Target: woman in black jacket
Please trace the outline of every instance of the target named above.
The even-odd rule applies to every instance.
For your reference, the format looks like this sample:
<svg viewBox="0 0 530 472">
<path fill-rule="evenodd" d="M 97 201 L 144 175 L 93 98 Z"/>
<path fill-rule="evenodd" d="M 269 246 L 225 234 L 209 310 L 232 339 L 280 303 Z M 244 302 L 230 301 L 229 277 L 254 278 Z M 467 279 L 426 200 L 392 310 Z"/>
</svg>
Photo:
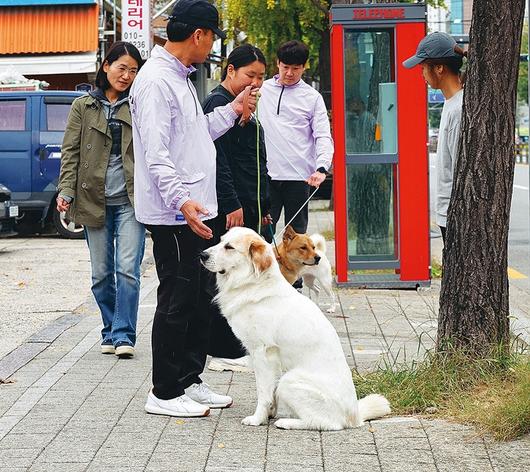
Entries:
<svg viewBox="0 0 530 472">
<path fill-rule="evenodd" d="M 215 141 L 217 153 L 217 196 L 219 211 L 219 226 L 216 240 L 229 229 L 236 226 L 244 226 L 258 231 L 257 178 L 257 140 L 256 119 L 253 115 L 248 123 L 241 125 L 238 118 L 231 129 Z M 203 104 L 204 113 L 208 113 L 217 107 L 226 105 L 248 86 L 259 88 L 264 81 L 266 62 L 262 52 L 254 46 L 247 44 L 233 50 L 227 60 L 227 64 L 222 77 L 222 83 L 210 92 Z M 268 215 L 270 206 L 265 146 L 263 131 L 260 125 L 259 144 L 261 211 L 263 216 Z"/>
<path fill-rule="evenodd" d="M 240 124 L 239 117 L 231 129 L 214 142 L 217 150 L 217 185 L 218 216 L 214 223 L 212 244 L 216 244 L 231 227 L 242 226 L 258 231 L 259 216 L 258 205 L 258 134 L 256 117 L 252 116 L 246 124 Z M 228 57 L 226 67 L 223 72 L 221 84 L 210 92 L 203 104 L 204 113 L 208 113 L 217 107 L 228 104 L 249 85 L 253 88 L 260 88 L 265 77 L 266 61 L 264 55 L 259 49 L 249 44 L 245 44 L 234 49 Z M 212 321 L 209 355 L 215 356 L 208 368 L 215 370 L 225 370 L 248 371 L 248 357 L 245 350 L 232 332 L 225 319 L 218 313 Z M 259 164 L 260 198 L 262 221 L 262 232 L 266 239 L 270 241 L 270 206 L 269 190 L 263 129 L 259 125 Z"/>
</svg>

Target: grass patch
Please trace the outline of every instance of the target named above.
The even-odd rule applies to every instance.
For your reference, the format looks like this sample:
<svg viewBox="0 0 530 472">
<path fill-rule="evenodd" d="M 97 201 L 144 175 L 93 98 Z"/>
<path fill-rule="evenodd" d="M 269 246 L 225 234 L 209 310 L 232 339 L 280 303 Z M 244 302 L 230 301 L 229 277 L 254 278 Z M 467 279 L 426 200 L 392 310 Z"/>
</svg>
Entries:
<svg viewBox="0 0 530 472">
<path fill-rule="evenodd" d="M 395 414 L 434 414 L 439 417 L 450 418 L 477 426 L 480 432 L 490 434 L 498 440 L 510 440 L 530 432 L 530 355 L 526 352 L 507 354 L 495 352 L 484 359 L 475 359 L 465 354 L 455 353 L 449 355 L 428 353 L 423 361 L 405 365 L 391 365 L 388 361 L 373 373 L 361 374 L 354 372 L 353 377 L 359 397 L 372 393 L 381 393 L 387 397 Z"/>
<path fill-rule="evenodd" d="M 334 229 L 326 229 L 328 230 L 323 230 L 320 234 L 324 237 L 326 241 L 331 241 L 335 239 L 335 236 Z"/>
<path fill-rule="evenodd" d="M 442 266 L 440 262 L 437 259 L 433 258 L 431 262 L 431 277 L 434 279 L 441 279 L 442 277 Z"/>
</svg>

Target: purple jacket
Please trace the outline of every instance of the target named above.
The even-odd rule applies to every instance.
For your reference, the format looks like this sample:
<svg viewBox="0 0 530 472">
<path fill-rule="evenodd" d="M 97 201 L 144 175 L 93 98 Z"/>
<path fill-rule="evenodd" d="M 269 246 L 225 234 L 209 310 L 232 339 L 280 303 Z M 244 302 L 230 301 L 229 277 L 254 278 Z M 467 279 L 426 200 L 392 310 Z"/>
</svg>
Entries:
<svg viewBox="0 0 530 472">
<path fill-rule="evenodd" d="M 259 119 L 264 129 L 267 154 L 267 161 L 268 173 L 273 180 L 293 180 L 298 181 L 306 179 L 319 168 L 324 167 L 327 171 L 331 165 L 334 149 L 327 112 L 322 96 L 314 89 L 302 80 L 292 86 L 283 86 L 278 82 L 277 76 L 265 81 L 261 89 L 261 97 L 258 104 Z"/>
<path fill-rule="evenodd" d="M 185 66 L 176 58 L 160 46 L 155 46 L 150 57 L 141 69 L 132 85 L 129 97 L 131 108 L 135 162 L 135 217 L 144 224 L 161 225 L 187 224 L 179 208 L 190 199 L 202 204 L 210 213 L 202 219 L 206 220 L 217 216 L 216 179 L 216 151 L 213 141 L 232 127 L 237 115 L 230 104 L 217 108 L 210 114 L 204 115 L 194 87 L 188 77 L 195 68 Z"/>
</svg>

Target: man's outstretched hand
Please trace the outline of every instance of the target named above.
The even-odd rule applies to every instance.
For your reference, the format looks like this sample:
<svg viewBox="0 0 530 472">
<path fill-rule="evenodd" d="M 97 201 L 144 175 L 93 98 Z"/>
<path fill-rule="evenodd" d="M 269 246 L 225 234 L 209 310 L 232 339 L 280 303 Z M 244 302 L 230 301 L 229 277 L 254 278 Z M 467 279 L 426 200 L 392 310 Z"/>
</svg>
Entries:
<svg viewBox="0 0 530 472">
<path fill-rule="evenodd" d="M 211 239 L 213 236 L 212 230 L 208 226 L 204 224 L 200 218 L 200 215 L 208 215 L 209 213 L 207 209 L 197 202 L 189 200 L 183 204 L 180 210 L 182 212 L 187 223 L 194 233 L 195 233 L 204 239 Z"/>
</svg>

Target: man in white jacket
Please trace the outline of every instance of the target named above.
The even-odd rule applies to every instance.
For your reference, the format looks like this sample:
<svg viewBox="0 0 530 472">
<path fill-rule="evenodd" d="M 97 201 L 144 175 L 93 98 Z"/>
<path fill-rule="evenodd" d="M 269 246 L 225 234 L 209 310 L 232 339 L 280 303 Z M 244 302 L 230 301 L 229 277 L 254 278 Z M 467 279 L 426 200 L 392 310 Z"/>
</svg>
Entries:
<svg viewBox="0 0 530 472">
<path fill-rule="evenodd" d="M 277 53 L 279 74 L 263 83 L 259 105 L 259 117 L 265 132 L 268 173 L 271 179 L 271 215 L 276 225 L 283 207 L 285 214 L 285 222 L 289 222 L 309 197 L 311 186 L 318 187 L 324 181 L 331 164 L 334 151 L 327 112 L 322 96 L 302 79 L 309 54 L 307 46 L 299 41 L 290 41 L 280 46 Z M 308 220 L 308 206 L 306 205 L 291 224 L 296 232 L 306 233 Z"/>
<path fill-rule="evenodd" d="M 149 393 L 145 408 L 148 413 L 184 417 L 207 416 L 212 408 L 224 408 L 232 405 L 232 397 L 213 392 L 199 377 L 204 368 L 209 341 L 209 327 L 212 309 L 210 279 L 206 270 L 201 265 L 198 257 L 212 237 L 211 221 L 217 214 L 216 179 L 216 151 L 213 141 L 230 129 L 243 109 L 243 94 L 205 116 L 189 76 L 196 70 L 191 64 L 205 62 L 216 35 L 225 39 L 225 35 L 219 28 L 218 11 L 206 0 L 180 0 L 174 7 L 167 26 L 168 40 L 164 47 L 156 46 L 134 82 L 130 94 L 135 160 L 135 217 L 150 230 L 153 241 L 153 250 L 159 282 L 157 304 L 152 327 L 153 388 Z M 256 100 L 254 92 L 249 99 L 249 107 L 253 112 Z"/>
</svg>

